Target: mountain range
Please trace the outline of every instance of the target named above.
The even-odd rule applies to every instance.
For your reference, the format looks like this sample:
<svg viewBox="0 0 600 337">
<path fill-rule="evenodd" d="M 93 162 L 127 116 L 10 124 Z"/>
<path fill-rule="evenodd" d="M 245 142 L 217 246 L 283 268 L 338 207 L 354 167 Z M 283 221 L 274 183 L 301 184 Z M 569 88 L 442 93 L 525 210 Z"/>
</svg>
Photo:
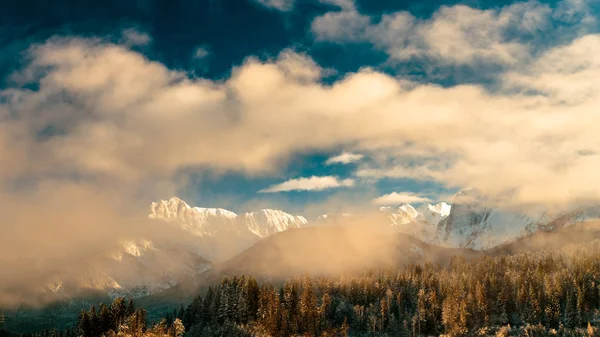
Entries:
<svg viewBox="0 0 600 337">
<path fill-rule="evenodd" d="M 470 252 L 488 250 L 513 242 L 532 233 L 554 231 L 578 223 L 600 218 L 600 207 L 581 208 L 560 213 L 508 211 L 491 207 L 476 198 L 463 198 L 467 192 L 460 192 L 455 200 L 478 200 L 469 202 L 424 204 L 414 207 L 406 203 L 395 207 L 381 207 L 368 214 L 325 214 L 310 222 L 305 217 L 278 210 L 267 209 L 239 214 L 224 209 L 193 207 L 176 197 L 151 203 L 147 218 L 184 233 L 178 240 L 156 242 L 143 237 L 123 241 L 114 249 L 88 263 L 88 268 L 74 276 L 62 273 L 54 275 L 46 286 L 46 293 L 59 298 L 67 298 L 79 293 L 82 288 L 103 292 L 112 296 L 126 296 L 141 297 L 169 289 L 188 279 L 211 272 L 220 271 L 259 272 L 270 276 L 302 271 L 340 271 L 345 267 L 361 268 L 374 261 L 399 263 L 397 257 L 403 255 L 412 256 L 411 262 L 416 262 L 419 256 L 428 256 L 433 259 L 456 252 L 450 249 L 465 249 Z M 399 235 L 403 238 L 393 242 L 393 250 L 382 249 L 382 242 Z"/>
</svg>

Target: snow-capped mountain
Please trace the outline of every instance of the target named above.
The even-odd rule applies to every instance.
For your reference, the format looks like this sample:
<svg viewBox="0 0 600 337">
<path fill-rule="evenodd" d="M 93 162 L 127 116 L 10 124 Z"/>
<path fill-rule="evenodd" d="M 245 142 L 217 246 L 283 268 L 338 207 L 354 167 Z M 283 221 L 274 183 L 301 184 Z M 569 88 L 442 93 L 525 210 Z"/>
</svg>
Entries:
<svg viewBox="0 0 600 337">
<path fill-rule="evenodd" d="M 190 233 L 195 239 L 190 241 L 191 247 L 202 256 L 212 261 L 223 261 L 235 255 L 265 237 L 293 228 L 305 227 L 308 222 L 303 216 L 295 216 L 279 210 L 265 209 L 255 212 L 245 213 L 240 215 L 224 209 L 192 207 L 177 197 L 152 203 L 148 217 L 152 219 L 163 220 L 177 225 L 182 229 Z"/>
<path fill-rule="evenodd" d="M 205 272 L 211 268 L 212 264 L 207 260 L 184 247 L 165 245 L 159 245 L 147 239 L 124 240 L 115 247 L 97 255 L 90 260 L 84 261 L 83 266 L 74 271 L 77 274 L 59 273 L 51 276 L 47 283 L 47 290 L 56 298 L 72 297 L 75 293 L 90 292 L 101 292 L 113 297 L 123 296 L 136 298 L 148 295 L 172 287 L 187 278 Z"/>
<path fill-rule="evenodd" d="M 451 206 L 443 202 L 435 205 L 427 204 L 423 204 L 415 209 L 412 205 L 404 203 L 396 208 L 388 207 L 381 207 L 380 211 L 387 215 L 386 221 L 392 226 L 402 232 L 413 236 L 429 243 L 434 237 L 438 223 L 450 213 Z"/>
<path fill-rule="evenodd" d="M 496 208 L 488 206 L 485 199 L 479 196 L 473 191 L 462 191 L 455 196 L 455 200 L 462 200 L 453 203 L 448 216 L 438 222 L 434 238 L 429 242 L 449 247 L 470 248 L 480 250 L 492 248 L 515 240 L 521 237 L 539 230 L 553 230 L 581 222 L 600 219 L 600 206 L 581 208 L 569 212 L 543 211 L 536 210 L 526 211 L 515 211 Z"/>
<path fill-rule="evenodd" d="M 262 238 L 269 236 L 276 233 L 282 232 L 291 228 L 297 228 L 306 226 L 308 222 L 303 216 L 294 216 L 279 210 L 264 209 L 257 212 L 246 213 L 238 217 L 239 223 L 246 227 L 254 234 Z"/>
<path fill-rule="evenodd" d="M 162 200 L 152 203 L 150 209 L 149 218 L 170 221 L 175 221 L 180 224 L 183 229 L 197 236 L 213 236 L 218 235 L 224 232 L 236 232 L 241 233 L 245 229 L 238 223 L 236 214 L 227 210 L 219 208 L 208 208 L 192 207 L 182 200 L 176 197 L 167 200 Z"/>
<path fill-rule="evenodd" d="M 78 268 L 75 274 L 55 274 L 48 279 L 42 292 L 57 297 L 69 297 L 86 290 L 99 291 L 112 296 L 140 297 L 173 287 L 183 280 L 202 273 L 212 268 L 212 262 L 218 263 L 229 259 L 266 237 L 295 228 L 308 227 L 309 223 L 306 218 L 277 210 L 267 209 L 238 215 L 225 209 L 192 207 L 179 198 L 173 198 L 152 203 L 148 216 L 152 223 L 165 230 L 164 234 L 153 241 L 146 238 L 135 238 L 123 241 L 89 261 L 80 261 L 84 267 Z M 600 207 L 582 208 L 565 213 L 535 212 L 515 212 L 490 207 L 473 192 L 463 191 L 455 196 L 455 201 L 452 206 L 446 203 L 413 205 L 403 204 L 397 207 L 381 207 L 374 216 L 370 214 L 331 213 L 320 216 L 311 224 L 320 225 L 366 224 L 370 226 L 378 224 L 412 236 L 425 242 L 452 248 L 469 248 L 481 250 L 498 246 L 539 230 L 549 231 L 593 219 L 600 219 Z"/>
</svg>

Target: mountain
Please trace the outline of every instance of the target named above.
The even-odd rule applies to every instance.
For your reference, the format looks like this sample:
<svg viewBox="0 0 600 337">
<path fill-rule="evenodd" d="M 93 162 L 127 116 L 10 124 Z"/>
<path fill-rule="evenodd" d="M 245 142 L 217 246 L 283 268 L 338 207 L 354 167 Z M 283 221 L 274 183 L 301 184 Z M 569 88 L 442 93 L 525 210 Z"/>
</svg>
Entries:
<svg viewBox="0 0 600 337">
<path fill-rule="evenodd" d="M 359 225 L 335 226 L 315 226 L 293 229 L 273 235 L 261 241 L 224 263 L 215 265 L 211 271 L 203 276 L 211 280 L 218 280 L 223 276 L 244 274 L 274 280 L 280 280 L 295 275 L 306 273 L 313 275 L 334 275 L 344 273 L 362 272 L 371 268 L 393 268 L 410 263 L 438 262 L 445 263 L 454 255 L 469 257 L 479 256 L 482 254 L 472 250 L 437 247 L 426 243 L 411 236 L 401 233 L 388 225 L 369 224 Z"/>
<path fill-rule="evenodd" d="M 388 207 L 381 207 L 380 211 L 386 215 L 385 221 L 389 222 L 390 225 L 399 231 L 415 237 L 426 242 L 430 242 L 434 238 L 437 226 L 440 221 L 448 216 L 450 212 L 451 206 L 443 202 L 435 205 L 427 204 L 423 204 L 416 209 L 409 204 L 402 204 L 396 208 Z"/>
<path fill-rule="evenodd" d="M 123 241 L 114 249 L 110 249 L 95 256 L 91 259 L 81 263 L 81 267 L 69 272 L 60 272 L 52 275 L 45 289 L 40 295 L 47 299 L 56 300 L 73 297 L 77 294 L 88 293 L 97 293 L 106 294 L 112 298 L 121 296 L 137 298 L 149 295 L 169 288 L 177 284 L 182 280 L 202 273 L 210 269 L 212 264 L 207 260 L 184 247 L 165 245 L 160 246 L 149 240 L 141 239 L 139 240 Z"/>
<path fill-rule="evenodd" d="M 600 220 L 590 220 L 551 230 L 540 230 L 521 237 L 515 240 L 486 250 L 485 253 L 492 256 L 497 256 L 544 250 L 560 251 L 567 254 L 574 247 L 579 247 L 594 244 L 600 244 Z"/>
<path fill-rule="evenodd" d="M 152 203 L 148 217 L 152 219 L 167 221 L 190 233 L 193 238 L 188 245 L 200 255 L 212 261 L 223 261 L 242 251 L 265 237 L 293 228 L 299 228 L 307 225 L 308 221 L 303 216 L 295 216 L 279 210 L 265 209 L 255 212 L 245 213 L 240 215 L 224 209 L 192 207 L 182 200 L 176 197 L 166 200 L 162 200 Z"/>
<path fill-rule="evenodd" d="M 240 215 L 221 208 L 210 208 L 192 207 L 179 198 L 174 197 L 168 200 L 161 200 L 151 204 L 148 216 L 150 220 L 148 234 L 154 236 L 153 241 L 147 237 L 130 238 L 114 244 L 107 243 L 107 249 L 88 256 L 79 258 L 68 271 L 49 272 L 47 279 L 43 280 L 42 285 L 34 285 L 36 301 L 45 302 L 84 296 L 103 296 L 116 297 L 121 296 L 138 298 L 157 293 L 178 285 L 212 268 L 212 263 L 229 259 L 262 239 L 274 234 L 293 228 L 299 228 L 307 225 L 307 220 L 300 216 L 295 216 L 279 210 L 265 209 Z M 45 263 L 37 260 L 30 263 Z"/>
<path fill-rule="evenodd" d="M 482 250 L 493 248 L 516 240 L 526 235 L 540 231 L 549 231 L 558 229 L 582 222 L 600 219 L 600 206 L 580 208 L 566 212 L 532 210 L 528 211 L 518 211 L 493 207 L 474 191 L 462 191 L 456 195 L 448 216 L 440 220 L 437 226 L 434 237 L 430 242 L 449 247 L 458 247 Z"/>
<path fill-rule="evenodd" d="M 306 218 L 278 210 L 266 209 L 238 215 L 225 209 L 192 207 L 177 197 L 152 203 L 148 216 L 154 227 L 148 234 L 161 230 L 152 240 L 148 237 L 130 238 L 105 251 L 100 252 L 90 260 L 81 261 L 68 273 L 50 273 L 45 285 L 37 290 L 43 298 L 68 298 L 82 293 L 97 292 L 114 296 L 142 297 L 169 289 L 219 266 L 212 273 L 235 271 L 277 276 L 300 270 L 318 273 L 339 272 L 377 266 L 390 266 L 408 261 L 416 262 L 425 256 L 441 258 L 431 251 L 451 253 L 456 251 L 444 249 L 463 248 L 482 250 L 503 247 L 533 233 L 557 231 L 589 220 L 600 219 L 600 207 L 579 208 L 568 212 L 517 212 L 492 207 L 472 191 L 463 191 L 455 196 L 454 204 L 422 204 L 417 207 L 407 204 L 391 207 L 383 207 L 369 214 L 325 214 L 309 225 Z"/>
<path fill-rule="evenodd" d="M 256 235 L 262 238 L 293 228 L 298 228 L 306 226 L 308 222 L 303 216 L 294 216 L 279 210 L 265 209 L 257 212 L 246 213 L 239 217 L 238 218 L 240 223 Z"/>
</svg>

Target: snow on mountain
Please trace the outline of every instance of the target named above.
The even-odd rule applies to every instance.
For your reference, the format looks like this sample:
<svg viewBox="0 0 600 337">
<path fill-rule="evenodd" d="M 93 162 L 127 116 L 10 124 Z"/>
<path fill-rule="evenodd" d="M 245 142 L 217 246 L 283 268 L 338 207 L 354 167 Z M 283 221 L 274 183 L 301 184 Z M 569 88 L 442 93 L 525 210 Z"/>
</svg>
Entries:
<svg viewBox="0 0 600 337">
<path fill-rule="evenodd" d="M 418 216 L 419 214 L 415 208 L 409 204 L 405 203 L 398 207 L 398 213 L 406 214 L 408 218 L 414 218 Z"/>
<path fill-rule="evenodd" d="M 257 212 L 246 213 L 238 219 L 254 234 L 262 238 L 293 228 L 299 228 L 307 225 L 308 221 L 302 216 L 294 216 L 279 210 L 265 209 Z"/>
<path fill-rule="evenodd" d="M 176 221 L 186 230 L 197 236 L 213 236 L 225 231 L 229 231 L 240 232 L 241 230 L 238 225 L 236 214 L 227 210 L 218 208 L 208 208 L 192 207 L 182 200 L 176 197 L 166 200 L 151 203 L 149 218 L 170 221 Z"/>
<path fill-rule="evenodd" d="M 479 250 L 496 246 L 515 239 L 534 231 L 537 225 L 537 220 L 524 215 L 490 208 L 475 206 L 474 205 L 454 204 L 449 216 L 439 222 L 433 242 L 450 247 L 470 248 Z"/>
<path fill-rule="evenodd" d="M 115 247 L 88 260 L 73 273 L 58 273 L 52 276 L 46 284 L 47 290 L 57 298 L 68 298 L 74 294 L 88 291 L 101 292 L 105 293 L 112 297 L 126 296 L 136 298 L 152 294 L 173 287 L 183 280 L 211 269 L 212 264 L 207 260 L 184 247 L 159 244 L 146 239 L 124 240 Z"/>
<path fill-rule="evenodd" d="M 444 202 L 442 202 L 435 205 L 425 204 L 421 205 L 418 209 L 418 213 L 420 218 L 420 222 L 421 222 L 437 226 L 440 221 L 445 218 L 450 214 L 451 206 Z"/>
<path fill-rule="evenodd" d="M 158 221 L 164 221 L 174 226 L 168 230 L 181 231 L 172 237 L 168 235 L 159 242 L 141 238 L 122 241 L 117 247 L 102 254 L 91 261 L 85 261 L 85 267 L 77 270 L 76 274 L 57 274 L 48 279 L 45 287 L 46 291 L 57 296 L 68 296 L 83 289 L 101 291 L 113 296 L 142 297 L 175 286 L 185 279 L 204 272 L 212 268 L 211 262 L 223 261 L 232 257 L 266 237 L 294 228 L 307 227 L 309 223 L 306 218 L 277 210 L 267 209 L 238 215 L 225 209 L 192 207 L 179 198 L 173 198 L 152 203 L 148 217 Z M 375 216 L 344 213 L 322 215 L 316 219 L 315 224 L 345 224 L 376 223 L 393 228 L 423 241 L 447 247 L 459 248 L 486 249 L 506 243 L 538 230 L 552 230 L 589 220 L 600 219 L 600 207 L 582 208 L 559 214 L 548 212 L 517 212 L 498 209 L 486 205 L 485 201 L 472 191 L 463 191 L 457 195 L 452 206 L 446 203 L 424 204 L 414 207 L 408 204 L 403 204 L 397 207 L 381 207 Z"/>
<path fill-rule="evenodd" d="M 523 236 L 539 230 L 553 230 L 584 221 L 600 219 L 600 207 L 581 208 L 565 213 L 561 213 L 551 210 L 543 212 L 538 210 L 522 211 L 506 210 L 489 206 L 485 199 L 479 196 L 473 191 L 462 191 L 455 196 L 455 200 L 462 200 L 453 203 L 448 216 L 438 222 L 434 239 L 430 242 L 449 247 L 470 248 L 480 250 L 492 248 L 515 240 Z"/>
<path fill-rule="evenodd" d="M 427 242 L 431 241 L 434 238 L 436 227 L 440 220 L 446 217 L 449 213 L 450 205 L 445 203 L 441 203 L 434 205 L 428 204 L 424 204 L 417 208 L 405 203 L 399 206 L 395 209 L 390 207 L 381 207 L 380 210 L 389 216 L 390 225 L 402 232 L 413 236 Z"/>
<path fill-rule="evenodd" d="M 198 253 L 212 261 L 222 261 L 231 257 L 252 245 L 261 239 L 271 235 L 292 228 L 299 228 L 307 225 L 308 221 L 303 216 L 295 216 L 279 210 L 265 209 L 255 212 L 245 213 L 240 215 L 224 209 L 192 207 L 177 197 L 152 203 L 148 217 L 152 219 L 161 220 L 177 224 L 182 229 L 192 234 L 196 239 L 189 242 Z"/>
</svg>

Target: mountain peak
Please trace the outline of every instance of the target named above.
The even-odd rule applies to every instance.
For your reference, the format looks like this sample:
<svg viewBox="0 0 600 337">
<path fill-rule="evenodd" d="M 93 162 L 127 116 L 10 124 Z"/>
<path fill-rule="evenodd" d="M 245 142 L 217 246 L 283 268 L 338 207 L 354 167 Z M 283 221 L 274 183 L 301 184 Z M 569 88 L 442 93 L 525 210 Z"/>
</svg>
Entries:
<svg viewBox="0 0 600 337">
<path fill-rule="evenodd" d="M 406 214 L 413 218 L 417 217 L 419 214 L 419 212 L 411 205 L 407 203 L 404 203 L 398 207 L 398 211 Z"/>
<path fill-rule="evenodd" d="M 430 204 L 427 204 L 427 207 L 431 212 L 440 214 L 442 217 L 447 216 L 450 214 L 451 209 L 451 205 L 448 204 L 444 202 L 440 202 L 440 203 L 434 205 Z"/>
<path fill-rule="evenodd" d="M 154 219 L 163 220 L 178 224 L 181 228 L 196 237 L 203 242 L 203 247 L 199 248 L 207 259 L 221 259 L 223 254 L 215 253 L 214 247 L 219 242 L 232 242 L 226 246 L 237 247 L 241 250 L 254 243 L 261 238 L 292 228 L 297 228 L 307 225 L 308 221 L 303 216 L 295 216 L 280 210 L 270 209 L 263 209 L 256 212 L 247 213 L 240 215 L 225 209 L 219 208 L 190 207 L 186 202 L 177 197 L 173 197 L 168 200 L 162 200 L 152 203 L 148 217 Z"/>
<path fill-rule="evenodd" d="M 243 220 L 250 231 L 260 237 L 264 237 L 293 228 L 297 228 L 302 227 L 308 224 L 308 222 L 303 216 L 295 216 L 279 210 L 269 209 L 263 209 L 257 212 L 252 212 L 244 214 Z"/>
</svg>

